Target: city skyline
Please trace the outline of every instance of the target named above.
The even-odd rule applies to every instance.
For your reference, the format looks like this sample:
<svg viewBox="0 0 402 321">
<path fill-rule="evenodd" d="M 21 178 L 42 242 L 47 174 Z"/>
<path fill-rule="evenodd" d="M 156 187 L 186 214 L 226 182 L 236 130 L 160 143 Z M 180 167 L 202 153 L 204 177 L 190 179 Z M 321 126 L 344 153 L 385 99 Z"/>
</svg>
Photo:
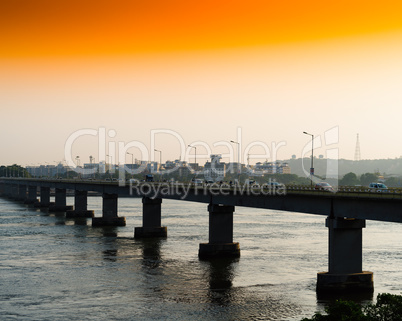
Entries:
<svg viewBox="0 0 402 321">
<path fill-rule="evenodd" d="M 6 2 L 0 4 L 0 99 L 3 123 L 0 130 L 1 165 L 20 164 L 24 166 L 40 163 L 62 161 L 65 157 L 65 146 L 70 136 L 80 130 L 106 128 L 106 144 L 138 142 L 146 147 L 149 159 L 162 157 L 163 161 L 178 159 L 183 151 L 175 136 L 159 135 L 152 146 L 152 131 L 164 129 L 177 133 L 186 146 L 201 142 L 215 153 L 231 153 L 236 160 L 239 152 L 230 140 L 241 142 L 242 163 L 246 162 L 247 147 L 258 141 L 269 146 L 272 161 L 272 146 L 282 144 L 275 154 L 275 159 L 310 156 L 311 137 L 304 135 L 305 131 L 323 139 L 332 128 L 338 128 L 338 141 L 331 146 L 315 146 L 313 154 L 326 156 L 329 148 L 336 148 L 340 159 L 354 159 L 357 133 L 360 140 L 361 159 L 377 159 L 398 158 L 402 155 L 399 145 L 402 95 L 399 85 L 402 81 L 402 22 L 398 16 L 402 6 L 400 2 L 387 0 L 379 6 L 358 0 L 352 4 L 345 1 L 329 4 L 313 1 L 308 4 L 291 1 L 285 4 L 262 1 L 199 2 L 171 1 L 139 4 L 121 0 L 109 6 L 92 1 L 83 5 L 77 1 L 39 1 L 32 7 L 32 1 L 26 0 L 18 3 Z M 72 158 L 78 155 L 85 158 L 113 153 L 107 147 L 105 154 L 99 147 L 96 136 L 78 139 L 72 150 Z M 261 146 L 253 146 L 249 152 L 255 157 L 250 163 L 265 160 Z M 200 144 L 197 148 L 197 155 L 208 155 L 209 151 Z M 140 157 L 140 151 L 134 147 L 128 151 Z M 229 145 L 213 146 L 217 142 L 225 142 Z M 160 150 L 163 155 L 154 154 L 153 148 Z M 194 156 L 193 149 L 186 154 Z"/>
</svg>

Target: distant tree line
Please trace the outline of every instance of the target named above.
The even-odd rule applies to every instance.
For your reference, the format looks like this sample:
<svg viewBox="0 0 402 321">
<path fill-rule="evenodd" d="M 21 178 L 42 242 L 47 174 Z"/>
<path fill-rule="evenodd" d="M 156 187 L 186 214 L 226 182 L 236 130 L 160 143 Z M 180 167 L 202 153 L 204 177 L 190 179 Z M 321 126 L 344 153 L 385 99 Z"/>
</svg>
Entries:
<svg viewBox="0 0 402 321">
<path fill-rule="evenodd" d="M 373 182 L 377 182 L 379 179 L 379 174 L 377 173 L 365 173 L 359 176 L 352 172 L 350 172 L 346 174 L 339 180 L 339 185 L 344 186 L 357 186 L 355 185 L 367 186 L 371 183 Z M 402 187 L 402 177 L 390 177 L 382 180 L 387 187 Z"/>
<path fill-rule="evenodd" d="M 0 177 L 31 177 L 25 168 L 19 165 L 15 164 L 14 164 L 10 166 L 3 166 L 5 165 L 0 166 Z"/>
</svg>

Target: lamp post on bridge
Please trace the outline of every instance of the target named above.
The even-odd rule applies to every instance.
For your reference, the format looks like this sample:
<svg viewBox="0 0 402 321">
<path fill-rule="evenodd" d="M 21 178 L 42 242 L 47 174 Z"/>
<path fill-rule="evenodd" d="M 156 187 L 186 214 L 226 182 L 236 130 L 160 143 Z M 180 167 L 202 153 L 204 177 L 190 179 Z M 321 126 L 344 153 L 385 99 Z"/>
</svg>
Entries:
<svg viewBox="0 0 402 321">
<path fill-rule="evenodd" d="M 76 158 L 77 161 L 76 168 L 78 171 L 78 169 L 80 165 L 80 156 L 76 156 L 75 160 Z M 80 177 L 81 177 L 80 173 L 79 176 Z"/>
<path fill-rule="evenodd" d="M 50 163 L 48 162 L 44 162 L 48 165 L 46 165 L 47 171 L 47 178 L 49 178 L 50 174 L 49 173 L 50 167 L 49 169 Z"/>
<path fill-rule="evenodd" d="M 133 178 L 133 153 L 131 153 L 127 152 L 127 154 L 131 155 L 131 161 L 132 159 L 131 166 L 132 164 L 131 171 L 131 178 Z"/>
<path fill-rule="evenodd" d="M 59 178 L 58 167 L 58 162 L 57 161 L 53 161 L 56 163 L 56 178 L 58 179 Z"/>
<path fill-rule="evenodd" d="M 238 181 L 240 184 L 240 174 L 241 170 L 240 161 L 240 143 L 232 140 L 230 142 L 238 145 L 238 166 L 237 171 L 238 177 Z"/>
<path fill-rule="evenodd" d="M 314 169 L 313 162 L 313 150 L 314 146 L 313 148 L 314 135 L 306 132 L 305 131 L 302 133 L 310 136 L 312 137 L 311 143 L 312 142 L 311 159 L 310 177 L 311 179 L 311 187 L 313 184 Z"/>
<path fill-rule="evenodd" d="M 109 178 L 111 178 L 111 169 L 112 163 L 111 165 L 112 160 L 112 156 L 108 155 L 105 155 L 108 157 L 107 161 L 109 161 L 109 157 L 110 157 L 109 170 Z"/>
<path fill-rule="evenodd" d="M 194 148 L 195 150 L 195 164 L 194 162 L 195 166 L 197 166 L 196 158 L 196 154 L 197 152 L 196 151 L 196 146 L 187 145 L 189 146 L 187 147 Z M 195 171 L 195 176 L 196 176 L 198 171 Z"/>
<path fill-rule="evenodd" d="M 160 182 L 161 180 L 162 175 L 161 173 L 162 159 L 162 151 L 160 150 L 154 149 L 155 152 L 159 152 L 160 154 L 160 164 L 159 168 L 160 172 Z"/>
</svg>

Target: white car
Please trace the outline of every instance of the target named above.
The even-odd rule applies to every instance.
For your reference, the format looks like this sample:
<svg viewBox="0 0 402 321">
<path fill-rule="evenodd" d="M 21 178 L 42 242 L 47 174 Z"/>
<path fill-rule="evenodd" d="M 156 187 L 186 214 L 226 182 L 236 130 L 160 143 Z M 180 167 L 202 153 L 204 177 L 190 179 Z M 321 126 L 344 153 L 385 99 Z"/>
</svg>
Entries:
<svg viewBox="0 0 402 321">
<path fill-rule="evenodd" d="M 382 192 L 388 189 L 388 188 L 385 184 L 381 183 L 370 183 L 369 185 L 370 191 L 375 192 Z"/>
</svg>

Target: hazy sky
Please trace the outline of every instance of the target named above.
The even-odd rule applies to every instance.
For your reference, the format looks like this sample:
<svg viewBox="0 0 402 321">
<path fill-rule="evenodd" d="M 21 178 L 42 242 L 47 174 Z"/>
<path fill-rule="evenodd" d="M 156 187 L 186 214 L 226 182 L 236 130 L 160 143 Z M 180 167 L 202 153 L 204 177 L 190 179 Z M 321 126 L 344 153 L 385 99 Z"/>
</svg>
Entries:
<svg viewBox="0 0 402 321">
<path fill-rule="evenodd" d="M 42 163 L 54 164 L 65 159 L 65 146 L 72 134 L 85 129 L 95 130 L 99 136 L 78 136 L 72 145 L 72 158 L 80 156 L 81 162 L 88 162 L 91 154 L 97 161 L 105 159 L 107 154 L 120 161 L 119 150 L 129 164 L 132 158 L 118 144 L 128 145 L 126 151 L 141 159 L 141 148 L 147 148 L 147 157 L 159 160 L 160 154 L 152 149 L 162 150 L 162 161 L 180 158 L 182 146 L 197 144 L 197 161 L 204 163 L 209 152 L 228 154 L 231 147 L 237 160 L 237 144 L 231 144 L 230 140 L 241 142 L 242 161 L 250 154 L 250 162 L 306 156 L 310 156 L 311 138 L 302 131 L 324 138 L 324 133 L 339 131 L 339 138 L 325 141 L 313 153 L 326 155 L 329 149 L 338 149 L 340 158 L 354 159 L 356 134 L 360 134 L 361 159 L 401 157 L 402 117 L 402 1 L 338 1 L 331 3 L 321 1 L 211 0 L 96 1 L 36 0 L 2 0 L 0 4 L 0 95 L 1 119 L 0 164 L 36 165 Z M 167 132 L 152 135 L 152 131 L 162 129 Z M 269 156 L 263 148 L 262 144 L 269 146 Z M 189 161 L 194 162 L 194 148 Z"/>
</svg>

